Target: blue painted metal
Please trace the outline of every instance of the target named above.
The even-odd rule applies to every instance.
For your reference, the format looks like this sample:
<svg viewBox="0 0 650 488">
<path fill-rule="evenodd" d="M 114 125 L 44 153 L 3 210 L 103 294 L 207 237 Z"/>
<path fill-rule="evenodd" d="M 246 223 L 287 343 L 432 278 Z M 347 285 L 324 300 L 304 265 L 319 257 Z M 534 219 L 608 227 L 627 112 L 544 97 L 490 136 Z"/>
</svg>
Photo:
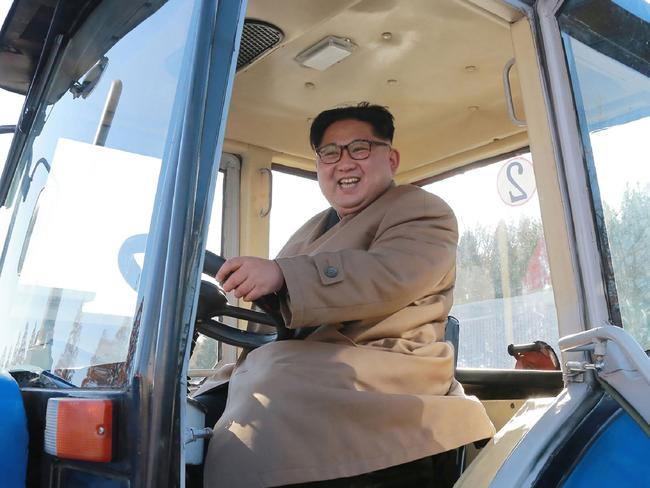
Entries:
<svg viewBox="0 0 650 488">
<path fill-rule="evenodd" d="M 154 214 L 145 252 L 146 258 L 142 273 L 138 302 L 142 309 L 141 327 L 133 367 L 134 390 L 139 396 L 134 407 L 141 439 L 133 463 L 136 470 L 134 485 L 163 487 L 179 485 L 180 479 L 171 479 L 183 470 L 185 464 L 175 455 L 182 451 L 181 412 L 187 392 L 183 379 L 184 356 L 192 336 L 210 209 L 218 171 L 216 155 L 221 154 L 224 133 L 246 7 L 246 0 L 225 2 L 206 0 L 198 3 L 194 18 L 197 34 L 193 43 L 188 44 L 183 63 L 185 76 L 180 80 L 162 166 Z"/>
<path fill-rule="evenodd" d="M 619 488 L 650 486 L 650 463 L 648 463 L 648 453 L 650 453 L 650 439 L 627 413 L 621 411 L 612 422 L 607 425 L 597 438 L 588 448 L 562 486 L 566 488 L 579 488 L 591 486 L 615 486 Z"/>
<path fill-rule="evenodd" d="M 2 370 L 0 376 L 0 419 L 1 424 L 0 433 L 0 479 L 2 479 L 2 486 L 7 488 L 24 487 L 26 474 L 28 453 L 28 439 L 27 420 L 22 398 L 18 385 L 12 377 Z"/>
<path fill-rule="evenodd" d="M 614 2 L 623 8 L 627 10 L 638 17 L 646 21 L 646 22 L 650 22 L 650 3 L 646 0 L 614 0 Z"/>
</svg>

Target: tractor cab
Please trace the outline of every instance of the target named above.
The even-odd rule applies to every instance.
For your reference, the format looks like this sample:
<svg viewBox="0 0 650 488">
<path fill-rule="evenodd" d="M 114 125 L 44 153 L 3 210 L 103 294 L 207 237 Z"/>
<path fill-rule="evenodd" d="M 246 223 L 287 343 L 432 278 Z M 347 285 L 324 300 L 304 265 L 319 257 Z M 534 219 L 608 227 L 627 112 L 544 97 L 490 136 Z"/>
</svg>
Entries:
<svg viewBox="0 0 650 488">
<path fill-rule="evenodd" d="M 0 137 L 11 137 L 0 180 L 0 415 L 6 434 L 0 446 L 0 473 L 12 487 L 201 487 L 201 471 L 211 432 L 205 409 L 192 398 L 201 385 L 245 350 L 287 338 L 271 303 L 260 303 L 264 315 L 218 289 L 212 278 L 222 259 L 243 254 L 273 258 L 285 240 L 307 219 L 329 205 L 320 197 L 308 132 L 311 121 L 323 109 L 365 101 L 387 106 L 396 117 L 396 146 L 403 156 L 396 184 L 415 184 L 445 199 L 456 213 L 460 230 L 455 297 L 446 336 L 456 350 L 456 379 L 483 403 L 498 432 L 487 444 L 463 446 L 452 461 L 457 487 L 576 487 L 602 483 L 636 487 L 650 484 L 650 470 L 644 456 L 650 447 L 650 175 L 647 169 L 650 126 L 650 6 L 646 0 L 259 0 L 219 2 L 215 0 L 14 0 L 0 32 L 0 108 L 3 91 L 24 95 L 24 104 L 16 124 L 0 120 Z M 245 332 L 247 320 L 266 322 L 274 332 L 255 335 Z"/>
</svg>

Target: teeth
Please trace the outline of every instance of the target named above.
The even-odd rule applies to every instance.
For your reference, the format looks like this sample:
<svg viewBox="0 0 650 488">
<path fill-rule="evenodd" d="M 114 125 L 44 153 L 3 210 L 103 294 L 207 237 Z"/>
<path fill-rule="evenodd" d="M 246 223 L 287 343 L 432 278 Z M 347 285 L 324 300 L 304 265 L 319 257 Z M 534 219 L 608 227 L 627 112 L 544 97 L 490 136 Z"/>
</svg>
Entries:
<svg viewBox="0 0 650 488">
<path fill-rule="evenodd" d="M 357 183 L 360 179 L 356 177 L 351 177 L 347 178 L 344 178 L 338 181 L 339 185 L 345 188 L 350 187 Z"/>
</svg>

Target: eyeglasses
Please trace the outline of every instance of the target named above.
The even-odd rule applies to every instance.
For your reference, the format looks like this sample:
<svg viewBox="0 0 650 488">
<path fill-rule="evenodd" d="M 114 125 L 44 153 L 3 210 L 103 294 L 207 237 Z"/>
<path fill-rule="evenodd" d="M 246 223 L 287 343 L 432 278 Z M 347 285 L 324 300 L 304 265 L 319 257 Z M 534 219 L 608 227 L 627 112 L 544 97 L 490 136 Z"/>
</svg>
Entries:
<svg viewBox="0 0 650 488">
<path fill-rule="evenodd" d="M 318 157 L 318 162 L 324 164 L 333 164 L 338 162 L 341 158 L 344 149 L 346 149 L 351 159 L 356 160 L 363 160 L 368 158 L 371 153 L 372 146 L 386 146 L 390 148 L 390 144 L 385 142 L 360 139 L 351 142 L 345 145 L 340 145 L 335 143 L 327 144 L 318 148 L 315 150 Z"/>
</svg>

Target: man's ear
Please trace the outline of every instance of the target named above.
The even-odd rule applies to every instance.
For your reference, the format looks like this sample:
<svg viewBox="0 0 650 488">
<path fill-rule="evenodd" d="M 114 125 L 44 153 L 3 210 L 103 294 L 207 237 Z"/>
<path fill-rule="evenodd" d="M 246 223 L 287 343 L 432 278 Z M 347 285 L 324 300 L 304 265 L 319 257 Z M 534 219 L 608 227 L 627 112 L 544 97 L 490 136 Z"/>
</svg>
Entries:
<svg viewBox="0 0 650 488">
<path fill-rule="evenodd" d="M 389 158 L 391 170 L 394 176 L 399 166 L 400 160 L 400 156 L 399 152 L 395 149 L 391 149 L 389 157 Z"/>
</svg>

